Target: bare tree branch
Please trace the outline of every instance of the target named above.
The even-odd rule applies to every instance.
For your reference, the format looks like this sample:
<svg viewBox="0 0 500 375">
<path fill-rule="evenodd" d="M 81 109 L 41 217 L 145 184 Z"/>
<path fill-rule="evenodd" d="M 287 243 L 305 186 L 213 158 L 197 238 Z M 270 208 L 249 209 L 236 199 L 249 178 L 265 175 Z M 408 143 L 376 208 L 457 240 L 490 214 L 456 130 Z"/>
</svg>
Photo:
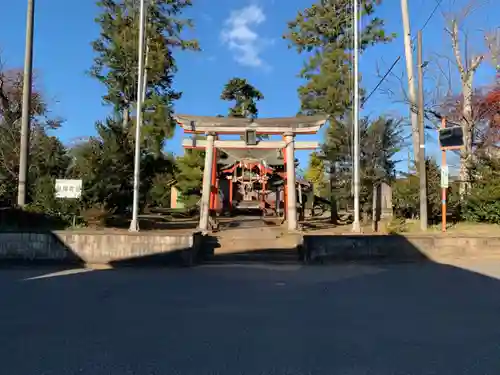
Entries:
<svg viewBox="0 0 500 375">
<path fill-rule="evenodd" d="M 492 32 L 486 33 L 484 37 L 487 48 L 489 52 L 490 58 L 497 73 L 500 74 L 500 30 L 497 29 L 496 32 Z"/>
<path fill-rule="evenodd" d="M 446 27 L 445 31 L 446 30 L 450 36 L 452 44 L 452 47 L 455 58 L 456 63 L 458 68 L 461 75 L 465 75 L 465 68 L 462 62 L 462 55 L 459 43 L 459 32 L 458 21 L 455 19 L 451 21 L 451 29 Z"/>
</svg>

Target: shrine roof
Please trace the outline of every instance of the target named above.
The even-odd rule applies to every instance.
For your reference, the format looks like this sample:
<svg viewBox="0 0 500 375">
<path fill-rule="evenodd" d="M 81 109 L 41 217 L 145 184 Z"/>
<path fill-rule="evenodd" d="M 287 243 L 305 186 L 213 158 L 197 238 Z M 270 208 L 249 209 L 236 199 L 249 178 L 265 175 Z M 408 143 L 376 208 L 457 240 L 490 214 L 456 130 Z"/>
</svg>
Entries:
<svg viewBox="0 0 500 375">
<path fill-rule="evenodd" d="M 208 132 L 225 133 L 235 133 L 233 134 L 243 133 L 247 130 L 254 130 L 258 133 L 269 134 L 281 134 L 289 132 L 307 134 L 316 133 L 328 121 L 328 117 L 323 115 L 288 117 L 264 118 L 253 119 L 229 117 L 204 116 L 182 115 L 177 115 L 173 117 L 186 132 L 204 133 Z"/>
</svg>

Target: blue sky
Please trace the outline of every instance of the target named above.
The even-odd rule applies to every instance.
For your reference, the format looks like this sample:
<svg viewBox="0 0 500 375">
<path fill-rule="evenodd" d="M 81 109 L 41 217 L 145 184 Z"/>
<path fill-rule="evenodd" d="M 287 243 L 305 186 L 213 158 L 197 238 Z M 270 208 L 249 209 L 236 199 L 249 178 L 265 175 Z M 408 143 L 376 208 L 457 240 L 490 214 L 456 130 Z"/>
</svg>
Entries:
<svg viewBox="0 0 500 375">
<path fill-rule="evenodd" d="M 259 103 L 260 117 L 294 116 L 300 108 L 296 89 L 302 82 L 297 76 L 305 58 L 289 48 L 281 37 L 286 29 L 286 22 L 294 18 L 298 11 L 312 5 L 313 0 L 193 0 L 194 6 L 184 14 L 193 19 L 196 27 L 187 34 L 198 39 L 203 50 L 199 53 L 181 53 L 177 55 L 179 70 L 175 80 L 175 88 L 183 92 L 183 97 L 176 105 L 176 112 L 204 115 L 226 114 L 228 104 L 218 99 L 225 82 L 236 76 L 246 78 L 264 93 L 265 99 Z M 93 135 L 95 121 L 105 118 L 110 109 L 101 105 L 103 86 L 85 74 L 92 63 L 93 54 L 90 44 L 98 35 L 99 31 L 94 21 L 98 11 L 94 0 L 72 0 L 73 6 L 69 8 L 67 0 L 36 0 L 36 14 L 34 63 L 38 84 L 49 99 L 53 113 L 67 120 L 57 134 L 66 143 L 78 137 Z M 397 56 L 403 53 L 400 0 L 385 0 L 377 15 L 386 21 L 388 31 L 397 33 L 398 37 L 392 44 L 372 48 L 361 58 L 361 71 L 363 75 L 363 85 L 369 92 L 378 80 L 378 70 L 387 68 Z M 0 26 L 0 53 L 7 67 L 23 67 L 26 0 L 16 0 L 3 10 Z M 434 53 L 450 55 L 450 42 L 444 31 L 443 15 L 439 11 L 424 30 L 424 59 L 434 59 Z M 492 0 L 489 6 L 477 10 L 467 23 L 473 34 L 469 38 L 473 53 L 484 51 L 480 29 L 489 29 L 495 26 L 495 18 L 500 12 L 500 2 Z M 384 113 L 406 115 L 406 109 L 378 91 L 367 104 L 364 113 L 373 116 Z M 425 21 L 436 4 L 435 0 L 410 0 L 412 29 L 417 30 Z M 177 131 L 174 139 L 168 141 L 168 150 L 181 154 L 182 131 Z M 486 62 L 479 72 L 477 82 L 481 84 L 489 81 L 493 73 Z M 306 167 L 307 153 L 303 152 L 298 155 L 301 160 L 301 167 Z M 448 11 L 450 0 L 444 0 L 440 11 Z M 402 61 L 394 71 L 400 75 L 405 65 Z M 390 80 L 386 86 L 398 83 Z M 431 149 L 433 155 L 437 149 Z"/>
</svg>

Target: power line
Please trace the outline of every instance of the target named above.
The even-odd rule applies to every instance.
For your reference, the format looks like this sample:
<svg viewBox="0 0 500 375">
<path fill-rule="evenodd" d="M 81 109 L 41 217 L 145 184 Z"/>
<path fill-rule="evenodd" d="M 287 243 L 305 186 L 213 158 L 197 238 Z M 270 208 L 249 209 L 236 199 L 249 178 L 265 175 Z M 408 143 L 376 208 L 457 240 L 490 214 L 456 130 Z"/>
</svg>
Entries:
<svg viewBox="0 0 500 375">
<path fill-rule="evenodd" d="M 424 24 L 421 28 L 422 33 L 423 32 L 428 24 L 435 14 L 436 12 L 439 8 L 443 0 L 437 0 L 437 1 L 436 5 L 431 13 L 427 19 L 424 23 Z M 414 39 L 412 40 L 415 40 L 415 36 Z"/>
<path fill-rule="evenodd" d="M 366 97 L 361 104 L 362 108 L 370 98 L 378 89 L 395 67 L 401 58 L 400 54 L 395 60 L 391 66 L 379 81 L 375 87 L 370 92 Z M 443 0 L 438 0 L 434 8 L 420 29 L 423 32 L 439 8 Z M 415 36 L 412 40 L 412 45 L 416 38 Z M 415 47 L 413 45 L 413 50 Z"/>
<path fill-rule="evenodd" d="M 369 95 L 365 98 L 361 104 L 361 107 L 363 107 L 370 98 L 378 89 L 400 60 L 401 59 L 401 55 L 397 57 L 397 58 L 393 63 L 386 73 L 384 75 L 377 84 L 372 90 Z"/>
</svg>

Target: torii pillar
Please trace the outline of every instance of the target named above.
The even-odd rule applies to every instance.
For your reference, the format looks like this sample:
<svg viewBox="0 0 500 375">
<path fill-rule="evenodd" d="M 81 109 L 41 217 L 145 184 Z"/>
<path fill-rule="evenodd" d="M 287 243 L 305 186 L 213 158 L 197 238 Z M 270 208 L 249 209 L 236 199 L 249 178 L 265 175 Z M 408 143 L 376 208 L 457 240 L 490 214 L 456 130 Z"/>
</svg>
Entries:
<svg viewBox="0 0 500 375">
<path fill-rule="evenodd" d="M 212 171 L 214 167 L 214 153 L 215 133 L 208 133 L 206 138 L 205 157 L 203 180 L 202 191 L 202 195 L 200 205 L 200 216 L 199 229 L 204 232 L 208 231 L 209 223 L 210 208 L 210 204 L 212 188 Z"/>
<path fill-rule="evenodd" d="M 296 182 L 295 159 L 294 150 L 295 152 L 295 137 L 294 133 L 285 133 L 286 151 L 286 156 L 287 164 L 286 162 L 287 190 L 287 216 L 288 230 L 293 231 L 298 230 L 297 217 L 297 205 Z"/>
</svg>

